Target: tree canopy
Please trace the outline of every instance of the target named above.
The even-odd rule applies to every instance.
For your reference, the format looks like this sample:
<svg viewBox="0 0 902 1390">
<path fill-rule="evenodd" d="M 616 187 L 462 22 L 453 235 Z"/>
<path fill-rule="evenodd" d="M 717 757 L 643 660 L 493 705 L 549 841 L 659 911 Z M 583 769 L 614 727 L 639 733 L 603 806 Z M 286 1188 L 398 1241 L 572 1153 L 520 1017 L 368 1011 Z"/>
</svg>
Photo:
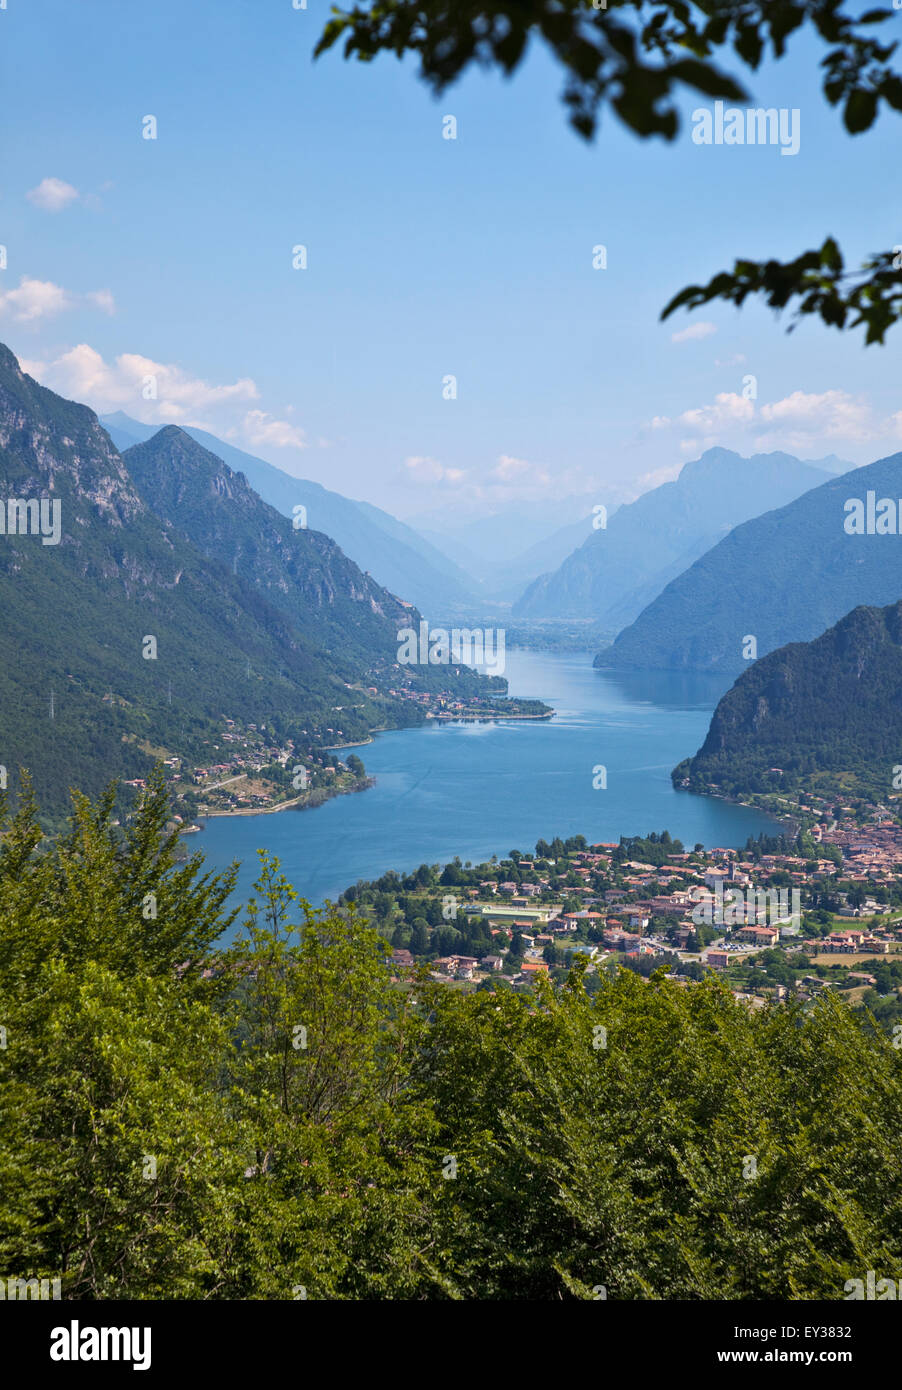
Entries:
<svg viewBox="0 0 902 1390">
<path fill-rule="evenodd" d="M 559 987 L 545 980 L 521 995 L 502 986 L 466 994 L 418 975 L 398 978 L 381 937 L 348 909 L 304 903 L 266 854 L 240 937 L 224 945 L 234 874 L 206 875 L 200 856 L 174 864 L 163 783 L 157 778 L 127 835 L 110 821 L 111 799 L 75 803 L 70 837 L 48 844 L 27 797 L 0 840 L 0 1267 L 21 1276 L 60 1277 L 65 1299 L 595 1299 L 680 1299 L 843 1298 L 845 1281 L 871 1269 L 897 1269 L 902 1255 L 900 1053 L 884 1033 L 836 997 L 751 1011 L 714 978 L 681 988 L 659 971 L 646 980 L 631 971 L 600 972 L 588 991 L 582 962 Z"/>
</svg>

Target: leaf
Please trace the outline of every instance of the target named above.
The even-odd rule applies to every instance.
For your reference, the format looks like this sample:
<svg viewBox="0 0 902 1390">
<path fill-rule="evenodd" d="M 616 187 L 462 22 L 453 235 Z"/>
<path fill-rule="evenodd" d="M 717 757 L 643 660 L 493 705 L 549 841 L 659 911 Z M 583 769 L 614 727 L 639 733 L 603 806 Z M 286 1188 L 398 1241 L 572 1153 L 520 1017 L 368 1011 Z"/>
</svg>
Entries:
<svg viewBox="0 0 902 1390">
<path fill-rule="evenodd" d="M 862 89 L 857 89 L 850 94 L 847 100 L 844 112 L 844 123 L 848 131 L 853 134 L 861 133 L 872 125 L 877 113 L 877 95 L 873 91 Z"/>
</svg>

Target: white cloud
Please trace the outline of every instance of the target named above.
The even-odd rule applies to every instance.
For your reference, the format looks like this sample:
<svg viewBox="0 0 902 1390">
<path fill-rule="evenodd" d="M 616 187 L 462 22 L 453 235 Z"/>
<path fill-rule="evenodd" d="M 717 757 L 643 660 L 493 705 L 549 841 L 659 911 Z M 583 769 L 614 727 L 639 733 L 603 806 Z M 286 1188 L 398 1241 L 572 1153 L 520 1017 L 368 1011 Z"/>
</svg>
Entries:
<svg viewBox="0 0 902 1390">
<path fill-rule="evenodd" d="M 601 485 L 598 477 L 578 465 L 564 467 L 532 462 L 513 455 L 502 454 L 485 476 L 473 489 L 474 498 L 492 507 L 501 507 L 512 502 L 535 502 L 547 499 L 551 488 L 557 498 L 580 496 L 597 497 Z M 609 496 L 611 491 L 609 484 L 605 490 Z"/>
<path fill-rule="evenodd" d="M 31 203 L 42 210 L 55 213 L 60 211 L 79 198 L 78 190 L 69 183 L 54 177 L 46 177 L 36 187 L 27 192 L 26 196 Z"/>
<path fill-rule="evenodd" d="M 114 298 L 112 292 L 106 288 L 98 291 L 89 292 L 83 297 L 89 302 L 94 304 L 104 312 L 112 316 L 116 311 Z"/>
<path fill-rule="evenodd" d="M 509 455 L 501 455 L 489 475 L 491 482 L 499 484 L 515 483 L 548 486 L 552 480 L 547 468 Z"/>
<path fill-rule="evenodd" d="M 433 458 L 426 456 L 411 456 L 406 459 L 404 464 L 407 480 L 418 485 L 435 485 L 444 483 L 453 486 L 458 486 L 466 478 L 466 472 L 460 469 L 448 468 Z"/>
<path fill-rule="evenodd" d="M 715 436 L 707 436 L 700 438 L 687 438 L 680 441 L 679 446 L 680 453 L 686 457 L 698 457 L 719 443 Z"/>
<path fill-rule="evenodd" d="M 63 396 L 89 404 L 99 415 L 121 410 L 148 425 L 171 423 L 196 426 L 253 451 L 259 449 L 264 457 L 274 450 L 300 450 L 312 447 L 304 429 L 291 421 L 251 405 L 259 400 L 261 394 L 254 379 L 245 377 L 221 385 L 191 374 L 179 365 L 136 353 L 122 353 L 108 361 L 88 343 L 81 343 L 48 361 L 20 361 L 24 371 Z M 93 297 L 102 307 L 107 301 L 102 291 Z M 293 469 L 283 459 L 277 465 L 292 473 Z M 291 406 L 283 414 L 292 414 Z"/>
<path fill-rule="evenodd" d="M 599 478 L 580 467 L 554 468 L 507 454 L 498 455 L 494 464 L 479 473 L 474 469 L 451 467 L 428 455 L 411 456 L 406 459 L 401 473 L 406 482 L 422 488 L 436 488 L 447 496 L 453 491 L 456 508 L 471 508 L 483 515 L 513 503 L 545 502 L 552 487 L 556 498 L 579 496 L 597 497 L 601 484 Z M 609 483 L 604 490 L 609 497 L 612 493 Z"/>
<path fill-rule="evenodd" d="M 819 394 L 796 391 L 779 401 L 761 406 L 761 419 L 769 427 L 794 430 L 798 434 L 814 438 L 821 437 L 865 440 L 885 431 L 886 426 L 877 425 L 871 406 L 863 397 L 855 397 L 840 389 L 833 389 Z"/>
<path fill-rule="evenodd" d="M 746 364 L 747 360 L 746 355 L 742 353 L 736 353 L 725 359 L 715 358 L 715 366 L 720 368 Z"/>
<path fill-rule="evenodd" d="M 780 399 L 766 403 L 757 402 L 735 393 L 720 393 L 712 403 L 684 411 L 675 418 L 656 416 L 647 425 L 652 430 L 672 429 L 682 435 L 678 447 L 682 455 L 692 456 L 716 445 L 736 448 L 742 451 L 767 452 L 782 450 L 803 457 L 818 456 L 842 448 L 847 457 L 856 444 L 872 453 L 882 440 L 894 442 L 902 436 L 902 411 L 886 416 L 879 415 L 865 395 L 856 395 L 834 387 L 820 393 L 797 390 Z"/>
<path fill-rule="evenodd" d="M 711 403 L 684 411 L 674 419 L 666 416 L 654 416 L 648 425 L 654 431 L 673 427 L 692 433 L 696 442 L 703 437 L 714 442 L 723 432 L 756 428 L 763 438 L 779 434 L 792 434 L 801 448 L 817 440 L 836 437 L 865 440 L 892 429 L 890 420 L 878 422 L 867 400 L 839 389 L 832 389 L 819 394 L 797 391 L 780 400 L 756 406 L 756 401 L 734 392 L 719 393 Z"/>
<path fill-rule="evenodd" d="M 89 292 L 83 295 L 74 294 L 49 281 L 43 281 L 27 276 L 22 276 L 18 287 L 5 293 L 0 292 L 0 314 L 9 313 L 19 322 L 35 323 L 39 320 L 50 318 L 64 311 L 76 309 L 81 305 L 90 304 L 111 315 L 115 312 L 115 303 L 111 291 L 107 289 Z"/>
<path fill-rule="evenodd" d="M 671 343 L 680 344 L 691 341 L 697 341 L 708 337 L 717 332 L 717 327 L 714 323 L 707 321 L 698 321 L 671 335 Z"/>
<path fill-rule="evenodd" d="M 247 443 L 256 446 L 270 446 L 278 448 L 292 448 L 303 449 L 308 447 L 305 431 L 287 421 L 278 419 L 261 410 L 252 410 L 245 414 L 243 424 L 243 436 Z"/>
<path fill-rule="evenodd" d="M 101 354 L 83 342 L 50 362 L 29 364 L 27 370 L 45 385 L 65 396 L 89 403 L 99 414 L 121 409 L 140 417 L 145 423 L 174 422 L 194 423 L 191 417 L 212 407 L 257 400 L 259 393 L 254 381 L 246 377 L 227 385 L 213 385 L 173 364 L 161 363 L 139 354 L 123 353 L 110 363 L 105 362 Z"/>
<path fill-rule="evenodd" d="M 685 411 L 677 418 L 679 424 L 696 432 L 701 431 L 708 435 L 717 430 L 750 423 L 754 417 L 755 411 L 754 402 L 734 393 L 718 393 L 713 404 Z"/>
<path fill-rule="evenodd" d="M 42 281 L 26 276 L 22 276 L 18 288 L 0 294 L 0 313 L 10 313 L 20 322 L 33 322 L 39 319 L 51 317 L 73 306 L 72 297 L 61 287 L 49 281 Z"/>
</svg>

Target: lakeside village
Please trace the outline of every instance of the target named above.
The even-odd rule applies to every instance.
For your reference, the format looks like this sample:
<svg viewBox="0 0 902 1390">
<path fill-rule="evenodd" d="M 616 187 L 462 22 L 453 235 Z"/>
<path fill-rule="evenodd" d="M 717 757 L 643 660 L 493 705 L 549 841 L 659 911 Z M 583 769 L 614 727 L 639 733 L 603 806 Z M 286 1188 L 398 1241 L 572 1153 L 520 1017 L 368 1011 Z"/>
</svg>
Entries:
<svg viewBox="0 0 902 1390">
<path fill-rule="evenodd" d="M 174 820 L 185 834 L 201 831 L 196 819 L 224 815 L 248 815 L 317 806 L 333 796 L 364 790 L 373 785 L 359 756 L 353 752 L 342 758 L 328 750 L 365 746 L 379 730 L 374 729 L 365 741 L 343 745 L 344 731 L 337 726 L 301 732 L 301 738 L 274 743 L 272 731 L 253 723 L 244 725 L 221 714 L 221 733 L 207 741 L 209 758 L 196 764 L 167 750 L 142 744 L 142 748 L 162 764 L 172 796 Z M 465 698 L 450 690 L 425 691 L 406 685 L 379 691 L 376 687 L 346 686 L 352 692 L 363 690 L 372 697 L 386 694 L 411 706 L 411 723 L 550 719 L 555 712 L 539 701 L 469 693 Z M 122 784 L 138 795 L 146 788 L 146 778 L 134 778 Z M 340 713 L 344 706 L 336 706 L 333 713 Z"/>
<path fill-rule="evenodd" d="M 201 831 L 195 819 L 225 815 L 250 815 L 284 810 L 294 806 L 317 806 L 333 795 L 360 790 L 372 784 L 359 757 L 351 753 L 344 760 L 324 750 L 298 746 L 290 739 L 287 746 L 274 744 L 265 727 L 252 724 L 239 728 L 234 721 L 223 716 L 224 729 L 217 744 L 210 740 L 210 761 L 195 766 L 164 749 L 146 747 L 146 751 L 159 760 L 169 786 L 173 812 L 172 819 L 184 835 Z M 147 778 L 128 779 L 122 784 L 139 795 L 147 788 Z M 329 730 L 339 739 L 342 730 Z"/>
<path fill-rule="evenodd" d="M 888 1032 L 902 1019 L 902 824 L 884 808 L 874 808 L 869 820 L 849 807 L 847 817 L 808 825 L 794 834 L 751 838 L 743 850 L 695 847 L 691 852 L 666 832 L 589 845 L 582 836 L 538 842 L 534 854 L 512 851 L 507 858 L 480 864 L 423 865 L 407 876 L 393 872 L 348 888 L 339 901 L 361 912 L 388 938 L 395 975 L 401 984 L 420 971 L 457 989 L 530 989 L 539 975 L 561 982 L 577 959 L 585 962 L 585 986 L 598 989 L 604 972 L 621 965 L 647 976 L 663 966 L 677 985 L 689 988 L 712 971 L 724 978 L 735 997 L 756 1010 L 771 1000 L 810 1002 L 825 990 L 836 989 L 856 1008 L 868 1009 Z"/>
</svg>

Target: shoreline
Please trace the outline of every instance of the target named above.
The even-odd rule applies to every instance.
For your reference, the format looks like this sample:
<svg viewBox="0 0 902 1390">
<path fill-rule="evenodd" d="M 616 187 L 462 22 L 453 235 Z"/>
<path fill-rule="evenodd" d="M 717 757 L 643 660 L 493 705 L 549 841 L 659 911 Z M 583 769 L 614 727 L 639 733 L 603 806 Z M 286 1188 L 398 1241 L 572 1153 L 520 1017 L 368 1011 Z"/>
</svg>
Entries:
<svg viewBox="0 0 902 1390">
<path fill-rule="evenodd" d="M 551 720 L 556 714 L 557 710 L 551 709 L 543 714 L 505 714 L 493 713 L 477 714 L 445 713 L 431 714 L 427 715 L 427 720 L 450 722 L 486 722 Z"/>
<path fill-rule="evenodd" d="M 543 714 L 504 713 L 495 711 L 482 713 L 465 713 L 441 711 L 437 713 L 430 711 L 426 712 L 423 725 L 406 725 L 395 727 L 383 727 L 372 729 L 370 738 L 346 743 L 331 743 L 325 746 L 328 752 L 368 746 L 376 742 L 376 736 L 381 733 L 401 732 L 418 727 L 427 727 L 430 722 L 478 722 L 551 720 L 557 713 L 556 709 L 550 708 Z"/>
<path fill-rule="evenodd" d="M 239 808 L 226 811 L 213 811 L 197 815 L 200 830 L 204 824 L 208 819 L 268 815 L 292 808 L 315 809 L 338 797 L 368 790 L 375 785 L 375 778 L 368 776 L 362 784 L 328 791 L 324 796 L 316 800 L 299 797 L 267 807 Z"/>
<path fill-rule="evenodd" d="M 298 804 L 301 798 L 297 798 L 290 801 L 283 802 L 271 807 L 247 808 L 240 808 L 227 811 L 211 811 L 198 816 L 198 821 L 204 821 L 215 818 L 273 814 Z"/>
<path fill-rule="evenodd" d="M 783 813 L 777 812 L 718 790 L 694 791 L 688 786 L 683 784 L 677 785 L 672 783 L 674 790 L 686 792 L 691 795 L 707 797 L 729 804 L 740 806 L 771 818 L 779 825 L 787 827 L 790 835 L 797 834 L 800 828 L 798 820 L 794 814 L 789 812 Z"/>
<path fill-rule="evenodd" d="M 196 816 L 199 831 L 203 830 L 205 822 L 212 819 L 270 815 L 293 808 L 314 809 L 339 796 L 369 790 L 376 784 L 376 779 L 368 775 L 361 785 L 328 791 L 320 800 L 309 800 L 299 797 L 267 807 L 241 808 L 224 811 L 210 811 Z M 495 713 L 477 714 L 442 713 L 427 715 L 424 725 L 405 726 L 405 728 L 428 727 L 428 722 L 496 722 L 500 720 L 536 721 L 551 720 L 556 714 L 557 710 L 550 709 L 544 714 L 499 714 Z M 404 731 L 387 729 L 375 729 L 368 739 L 348 743 L 327 745 L 326 751 L 364 747 L 376 742 L 376 737 L 379 733 Z"/>
</svg>

